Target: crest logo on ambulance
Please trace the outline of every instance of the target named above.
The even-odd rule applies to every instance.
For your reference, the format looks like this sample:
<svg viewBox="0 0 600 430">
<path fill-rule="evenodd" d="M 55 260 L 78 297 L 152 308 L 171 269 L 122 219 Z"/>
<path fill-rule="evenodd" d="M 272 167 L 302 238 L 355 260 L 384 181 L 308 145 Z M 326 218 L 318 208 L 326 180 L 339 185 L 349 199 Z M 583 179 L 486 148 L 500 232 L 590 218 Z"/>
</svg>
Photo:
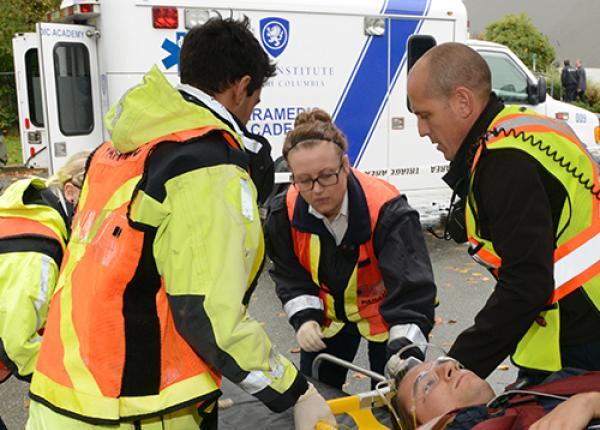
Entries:
<svg viewBox="0 0 600 430">
<path fill-rule="evenodd" d="M 289 21 L 285 19 L 276 17 L 268 17 L 260 20 L 260 30 L 262 43 L 266 51 L 274 58 L 282 54 L 288 44 L 289 36 Z"/>
</svg>

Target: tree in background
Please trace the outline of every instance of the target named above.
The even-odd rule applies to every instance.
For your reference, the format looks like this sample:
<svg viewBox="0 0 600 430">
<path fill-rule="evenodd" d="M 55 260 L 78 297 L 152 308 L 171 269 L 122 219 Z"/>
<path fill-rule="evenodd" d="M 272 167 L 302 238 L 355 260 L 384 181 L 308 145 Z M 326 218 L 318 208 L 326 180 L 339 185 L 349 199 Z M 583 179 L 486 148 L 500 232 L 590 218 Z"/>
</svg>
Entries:
<svg viewBox="0 0 600 430">
<path fill-rule="evenodd" d="M 18 123 L 16 94 L 13 71 L 12 37 L 14 33 L 34 31 L 36 22 L 45 20 L 46 12 L 59 9 L 61 0 L 3 0 L 2 11 L 0 15 L 0 130 L 13 127 Z"/>
<path fill-rule="evenodd" d="M 555 56 L 555 52 L 547 36 L 538 31 L 527 14 L 523 13 L 519 15 L 510 14 L 499 20 L 489 24 L 486 28 L 483 36 L 485 40 L 499 43 L 507 46 L 532 70 L 534 57 L 536 64 L 535 70 L 544 72 L 551 66 Z"/>
</svg>

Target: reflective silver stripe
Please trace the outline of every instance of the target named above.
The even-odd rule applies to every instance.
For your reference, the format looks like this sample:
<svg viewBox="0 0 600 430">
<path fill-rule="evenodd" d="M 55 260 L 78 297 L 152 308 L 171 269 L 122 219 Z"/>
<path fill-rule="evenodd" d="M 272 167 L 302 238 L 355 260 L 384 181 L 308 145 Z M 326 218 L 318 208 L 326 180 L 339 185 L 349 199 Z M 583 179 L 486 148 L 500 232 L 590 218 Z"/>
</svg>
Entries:
<svg viewBox="0 0 600 430">
<path fill-rule="evenodd" d="M 289 319 L 296 313 L 305 309 L 313 309 L 324 310 L 324 306 L 322 301 L 319 297 L 311 295 L 301 295 L 289 301 L 284 305 L 284 309 Z"/>
<path fill-rule="evenodd" d="M 389 333 L 389 338 L 388 343 L 392 342 L 397 339 L 402 338 L 406 338 L 413 343 L 418 344 L 419 348 L 424 352 L 426 346 L 427 340 L 422 332 L 419 327 L 415 324 L 404 324 L 402 325 L 395 325 L 390 328 Z"/>
<path fill-rule="evenodd" d="M 283 377 L 285 370 L 283 365 L 272 352 L 269 359 L 269 363 L 271 371 L 267 372 L 256 370 L 252 371 L 238 384 L 243 390 L 252 395 L 253 395 L 267 388 L 273 381 Z M 270 379 L 267 375 L 271 375 Z"/>
<path fill-rule="evenodd" d="M 239 383 L 240 388 L 252 395 L 257 393 L 268 387 L 271 383 L 271 380 L 267 377 L 265 373 L 261 371 L 251 371 L 244 380 Z"/>
<path fill-rule="evenodd" d="M 503 128 L 507 130 L 509 129 L 534 125 L 543 125 L 559 133 L 564 134 L 566 130 L 548 119 L 543 117 L 537 117 L 529 115 L 522 115 L 514 118 L 510 118 L 500 122 L 493 127 L 496 128 Z M 576 138 L 576 136 L 568 126 L 568 130 L 572 133 L 574 138 Z"/>
<path fill-rule="evenodd" d="M 557 261 L 554 266 L 555 289 L 557 289 L 572 279 L 585 271 L 598 262 L 600 254 L 600 233 L 597 234 L 569 253 Z"/>
<path fill-rule="evenodd" d="M 111 122 L 111 129 L 108 130 L 109 136 L 110 134 L 112 138 L 112 131 L 115 127 L 117 122 L 120 118 L 123 108 L 123 103 L 126 97 L 134 90 L 143 86 L 146 82 L 145 77 L 143 82 L 132 87 L 127 90 L 121 97 L 118 101 L 116 107 L 114 116 Z"/>
<path fill-rule="evenodd" d="M 496 270 L 498 269 L 498 267 L 491 263 L 485 260 L 477 254 L 476 254 L 471 255 L 471 256 L 473 260 L 482 266 L 487 269 Z"/>
<path fill-rule="evenodd" d="M 42 255 L 41 258 L 40 283 L 37 297 L 34 301 L 34 305 L 36 313 L 36 330 L 40 329 L 42 325 L 41 317 L 40 315 L 42 307 L 48 302 L 48 295 L 49 287 L 48 289 L 49 275 L 51 265 L 53 261 L 50 257 L 46 255 Z"/>
</svg>

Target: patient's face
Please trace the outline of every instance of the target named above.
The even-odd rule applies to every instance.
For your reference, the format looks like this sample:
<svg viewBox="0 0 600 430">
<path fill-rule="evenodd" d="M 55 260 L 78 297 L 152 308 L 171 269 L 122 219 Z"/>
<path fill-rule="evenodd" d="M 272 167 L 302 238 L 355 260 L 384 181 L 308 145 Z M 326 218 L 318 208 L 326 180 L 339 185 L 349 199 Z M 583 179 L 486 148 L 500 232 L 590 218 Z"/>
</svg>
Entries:
<svg viewBox="0 0 600 430">
<path fill-rule="evenodd" d="M 425 423 L 433 418 L 444 414 L 454 409 L 467 406 L 486 403 L 495 396 L 489 384 L 469 370 L 465 369 L 455 360 L 446 357 L 442 357 L 434 362 L 426 362 L 411 369 L 402 380 L 398 389 L 399 400 L 407 411 L 412 411 L 413 405 L 418 423 Z"/>
</svg>

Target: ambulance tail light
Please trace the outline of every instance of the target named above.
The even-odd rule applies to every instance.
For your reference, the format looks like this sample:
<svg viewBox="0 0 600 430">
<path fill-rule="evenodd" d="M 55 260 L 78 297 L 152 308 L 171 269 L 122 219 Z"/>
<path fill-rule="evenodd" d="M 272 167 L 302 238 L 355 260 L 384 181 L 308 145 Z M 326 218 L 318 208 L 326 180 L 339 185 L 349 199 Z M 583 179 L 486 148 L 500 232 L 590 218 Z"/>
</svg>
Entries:
<svg viewBox="0 0 600 430">
<path fill-rule="evenodd" d="M 93 11 L 93 4 L 79 4 L 79 12 L 82 13 L 92 13 Z"/>
<path fill-rule="evenodd" d="M 173 29 L 178 29 L 178 9 L 174 7 L 153 7 L 152 10 L 153 28 Z"/>
<path fill-rule="evenodd" d="M 555 118 L 561 120 L 568 121 L 569 119 L 569 113 L 567 112 L 558 112 L 555 114 Z"/>
<path fill-rule="evenodd" d="M 596 144 L 600 144 L 600 126 L 596 126 L 594 132 L 595 142 Z"/>
<path fill-rule="evenodd" d="M 85 22 L 100 15 L 100 8 L 98 4 L 76 4 L 47 14 L 46 17 L 47 22 L 60 22 L 64 23 L 81 22 Z"/>
</svg>

